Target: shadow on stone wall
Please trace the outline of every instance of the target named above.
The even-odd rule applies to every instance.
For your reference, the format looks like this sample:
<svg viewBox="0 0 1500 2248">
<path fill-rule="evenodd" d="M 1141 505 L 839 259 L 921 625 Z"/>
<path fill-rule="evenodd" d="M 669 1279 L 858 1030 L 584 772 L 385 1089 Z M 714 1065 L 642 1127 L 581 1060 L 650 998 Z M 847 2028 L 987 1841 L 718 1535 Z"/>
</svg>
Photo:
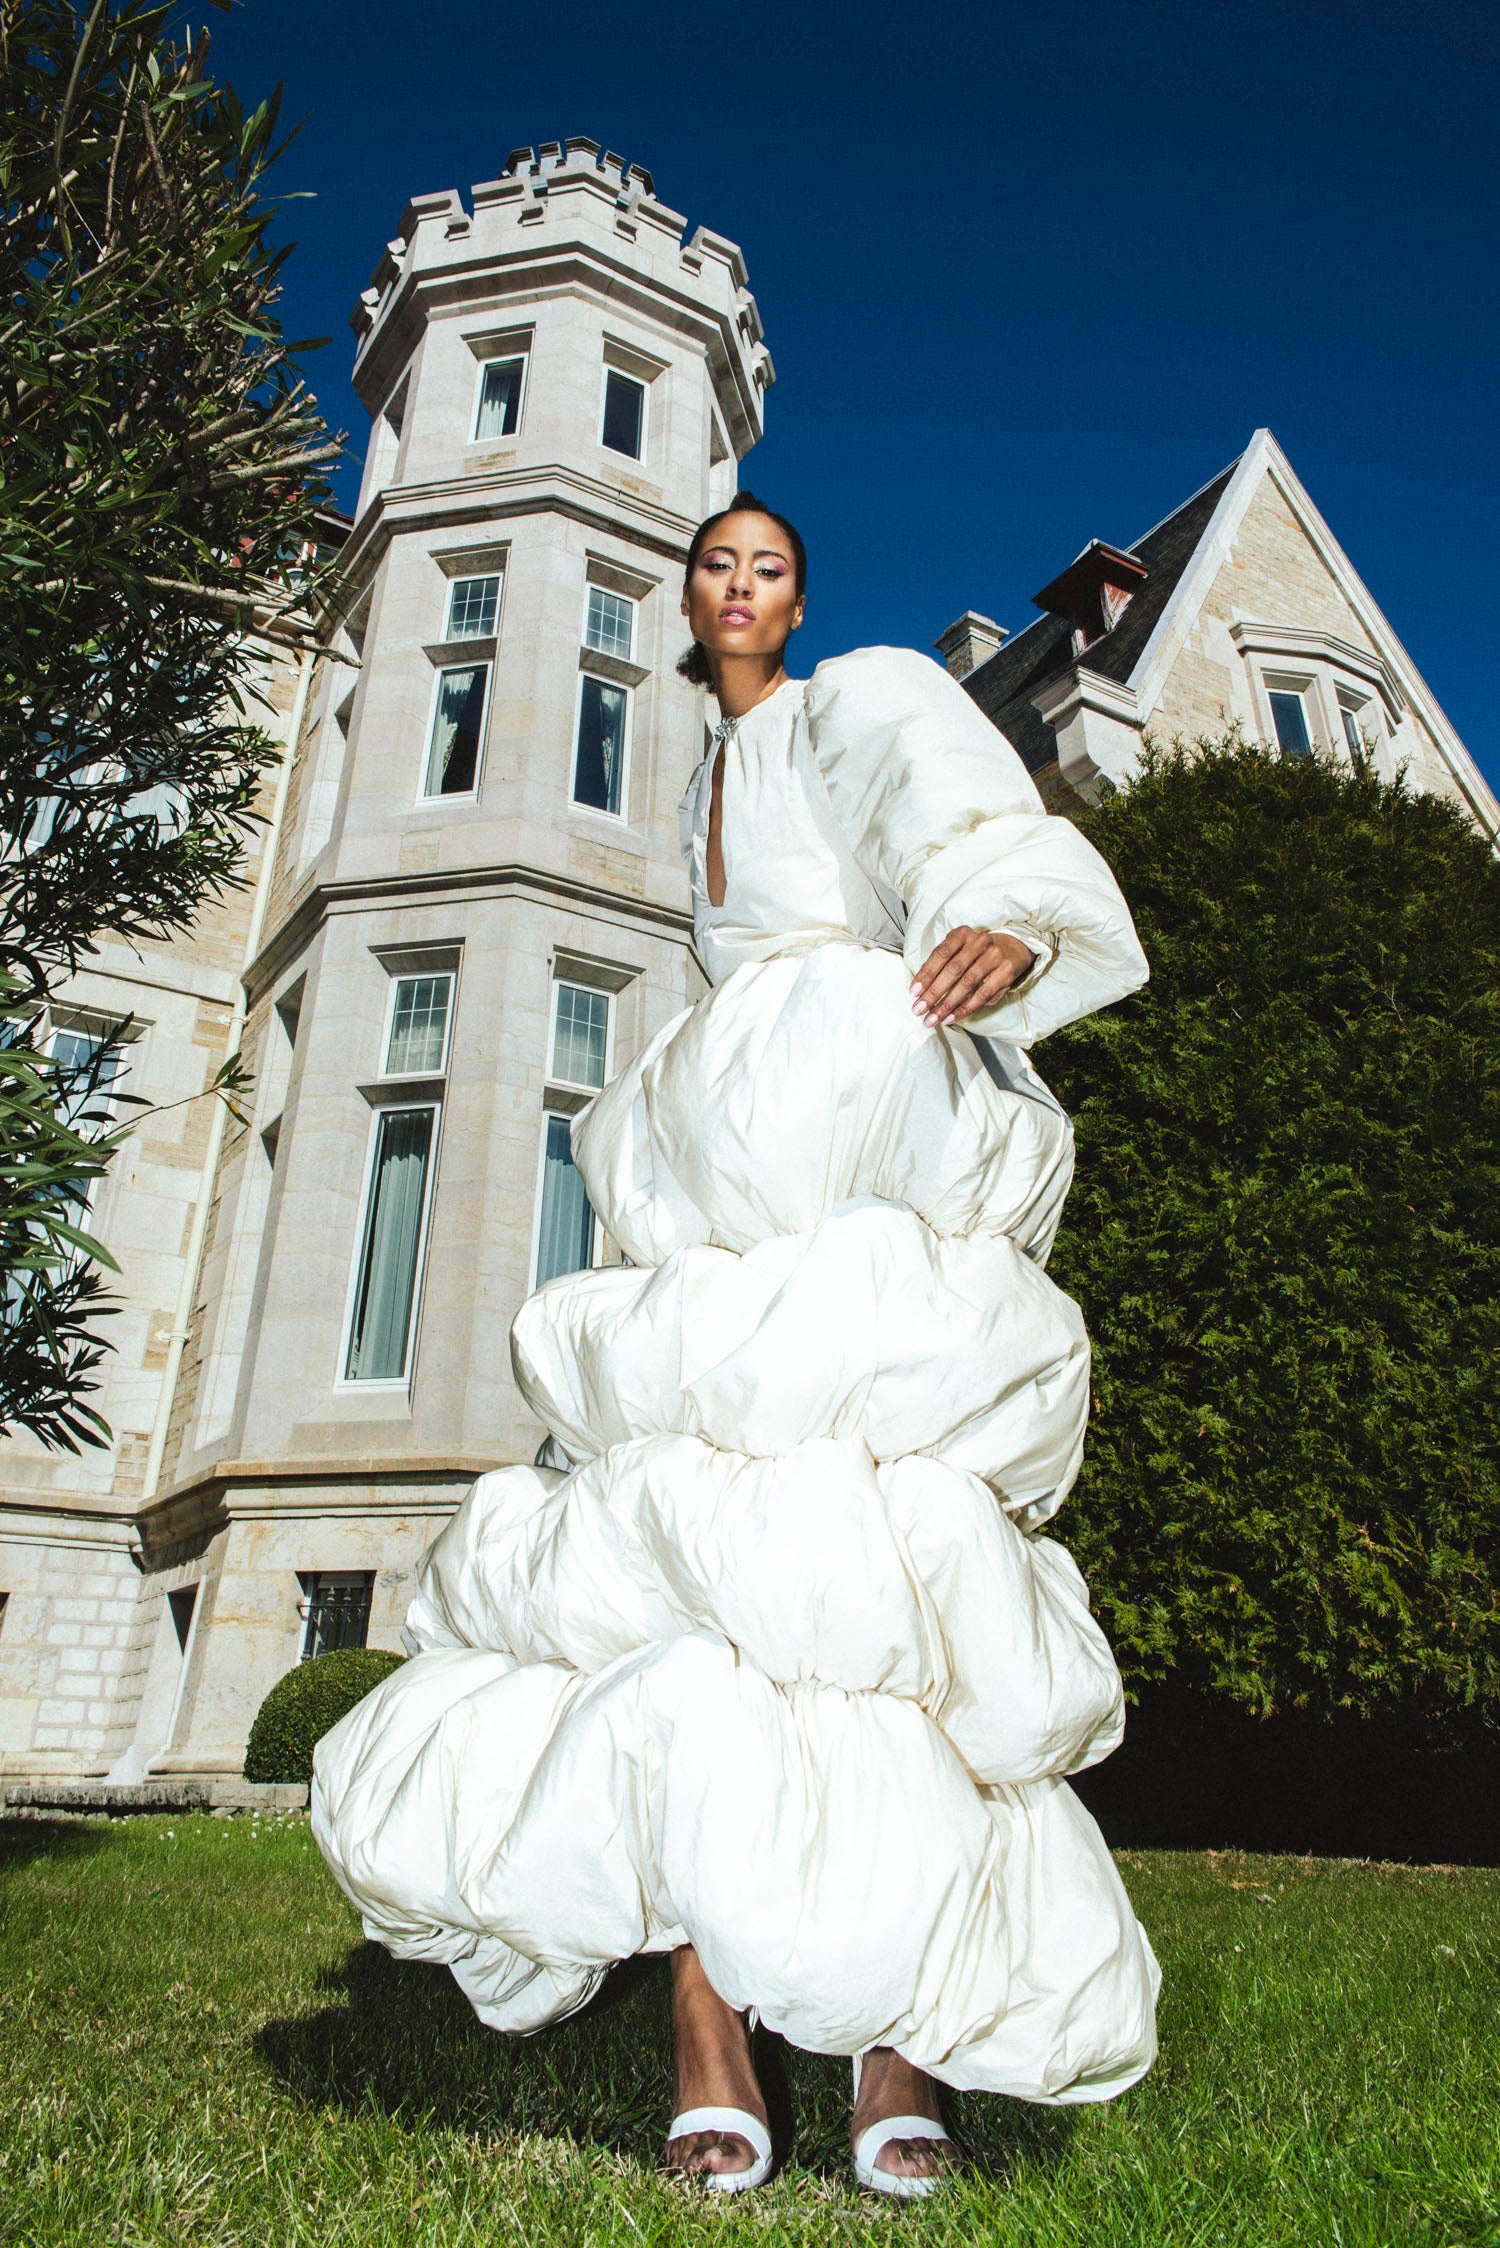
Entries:
<svg viewBox="0 0 1500 2248">
<path fill-rule="evenodd" d="M 1156 1689 L 1129 1713 L 1126 1742 L 1114 1756 L 1073 1783 L 1114 1847 L 1234 1848 L 1429 1863 L 1500 1864 L 1500 1736 L 1475 1728 L 1466 1735 L 1435 1735 L 1416 1720 L 1312 1722 L 1287 1716 L 1259 1722 L 1224 1711 L 1174 1689 Z"/>
</svg>

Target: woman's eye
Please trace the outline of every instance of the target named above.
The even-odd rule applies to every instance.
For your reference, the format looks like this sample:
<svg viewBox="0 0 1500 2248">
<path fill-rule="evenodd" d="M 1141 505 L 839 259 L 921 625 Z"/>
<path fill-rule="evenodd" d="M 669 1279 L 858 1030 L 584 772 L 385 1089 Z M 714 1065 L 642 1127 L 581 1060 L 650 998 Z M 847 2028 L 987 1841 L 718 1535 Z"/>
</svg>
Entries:
<svg viewBox="0 0 1500 2248">
<path fill-rule="evenodd" d="M 786 575 L 785 571 L 772 567 L 763 567 L 758 574 L 777 582 Z"/>
</svg>

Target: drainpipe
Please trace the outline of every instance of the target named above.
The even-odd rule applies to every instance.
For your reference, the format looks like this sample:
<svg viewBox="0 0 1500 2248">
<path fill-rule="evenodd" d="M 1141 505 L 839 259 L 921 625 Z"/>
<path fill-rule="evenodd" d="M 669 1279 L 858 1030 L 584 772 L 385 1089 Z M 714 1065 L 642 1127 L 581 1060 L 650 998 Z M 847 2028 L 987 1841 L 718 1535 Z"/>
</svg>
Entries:
<svg viewBox="0 0 1500 2248">
<path fill-rule="evenodd" d="M 223 1099 L 216 1099 L 201 1170 L 193 1221 L 146 1466 L 141 1507 L 155 1498 L 161 1478 L 177 1384 L 201 1270 L 213 1194 L 228 1114 Z M 304 650 L 301 664 L 253 901 L 229 1032 L 227 1054 L 238 1052 L 247 1014 L 248 994 L 245 978 L 260 948 L 274 873 L 292 766 L 300 743 L 314 662 L 312 651 Z"/>
</svg>

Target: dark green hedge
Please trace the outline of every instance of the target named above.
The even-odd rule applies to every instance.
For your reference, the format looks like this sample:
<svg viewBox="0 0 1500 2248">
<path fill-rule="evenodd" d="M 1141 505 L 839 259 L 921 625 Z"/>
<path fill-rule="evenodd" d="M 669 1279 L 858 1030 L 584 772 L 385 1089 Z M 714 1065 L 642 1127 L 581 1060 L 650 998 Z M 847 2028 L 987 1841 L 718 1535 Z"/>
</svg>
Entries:
<svg viewBox="0 0 1500 2248">
<path fill-rule="evenodd" d="M 243 1776 L 253 1782 L 310 1783 L 314 1745 L 363 1697 L 402 1663 L 402 1656 L 375 1649 L 343 1649 L 306 1660 L 278 1681 L 265 1697 L 249 1734 Z"/>
<path fill-rule="evenodd" d="M 1500 1714 L 1500 864 L 1455 807 L 1332 765 L 1228 739 L 1151 752 L 1138 783 L 1080 821 L 1120 877 L 1154 970 L 1147 990 L 1049 1042 L 1041 1061 L 1078 1125 L 1079 1169 L 1052 1272 L 1081 1302 L 1095 1340 L 1096 1396 L 1088 1459 L 1065 1525 L 1132 1687 L 1162 1679 L 1250 1712 Z"/>
</svg>

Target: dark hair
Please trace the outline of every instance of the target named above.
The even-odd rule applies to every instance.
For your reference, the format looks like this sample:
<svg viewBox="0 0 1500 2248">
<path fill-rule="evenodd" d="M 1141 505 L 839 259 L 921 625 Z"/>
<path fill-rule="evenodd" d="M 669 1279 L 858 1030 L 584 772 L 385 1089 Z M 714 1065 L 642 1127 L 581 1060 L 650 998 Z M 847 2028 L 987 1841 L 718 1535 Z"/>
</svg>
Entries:
<svg viewBox="0 0 1500 2248">
<path fill-rule="evenodd" d="M 793 557 L 796 592 L 800 599 L 806 591 L 806 551 L 801 535 L 788 519 L 767 506 L 751 491 L 738 490 L 727 505 L 704 520 L 694 533 L 685 562 L 684 583 L 688 583 L 702 551 L 709 542 L 709 534 L 729 515 L 739 512 L 755 512 L 774 522 L 787 538 Z M 679 674 L 694 685 L 710 685 L 712 677 L 707 652 L 696 639 L 678 661 L 676 668 Z"/>
</svg>

